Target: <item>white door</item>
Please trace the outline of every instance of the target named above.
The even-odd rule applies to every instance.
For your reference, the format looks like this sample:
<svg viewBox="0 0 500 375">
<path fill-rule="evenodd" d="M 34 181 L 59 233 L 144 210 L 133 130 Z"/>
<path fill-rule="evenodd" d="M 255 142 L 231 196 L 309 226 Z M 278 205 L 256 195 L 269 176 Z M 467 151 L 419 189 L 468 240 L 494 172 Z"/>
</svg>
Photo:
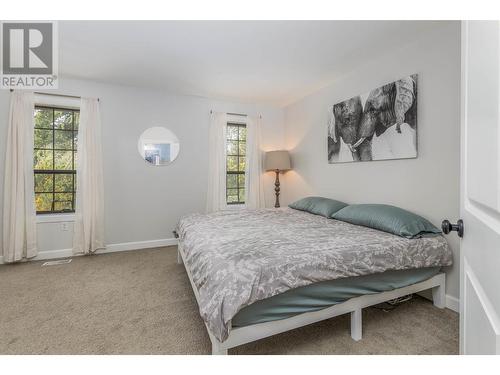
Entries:
<svg viewBox="0 0 500 375">
<path fill-rule="evenodd" d="M 461 214 L 464 224 L 464 234 L 461 243 L 461 282 L 460 349 L 462 354 L 500 354 L 500 23 L 496 21 L 463 21 L 462 26 L 462 85 L 461 168 Z"/>
</svg>

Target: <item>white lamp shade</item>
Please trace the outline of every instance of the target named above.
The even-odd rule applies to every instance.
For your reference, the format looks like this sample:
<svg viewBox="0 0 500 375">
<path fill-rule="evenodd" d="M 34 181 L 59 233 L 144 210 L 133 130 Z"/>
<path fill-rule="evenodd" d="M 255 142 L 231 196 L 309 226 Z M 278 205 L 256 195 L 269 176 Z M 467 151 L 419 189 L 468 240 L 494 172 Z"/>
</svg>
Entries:
<svg viewBox="0 0 500 375">
<path fill-rule="evenodd" d="M 291 165 L 290 158 L 288 151 L 284 150 L 280 150 L 276 151 L 271 151 L 266 153 L 265 158 L 265 169 L 268 171 L 274 170 L 278 170 L 283 171 L 291 169 Z"/>
</svg>

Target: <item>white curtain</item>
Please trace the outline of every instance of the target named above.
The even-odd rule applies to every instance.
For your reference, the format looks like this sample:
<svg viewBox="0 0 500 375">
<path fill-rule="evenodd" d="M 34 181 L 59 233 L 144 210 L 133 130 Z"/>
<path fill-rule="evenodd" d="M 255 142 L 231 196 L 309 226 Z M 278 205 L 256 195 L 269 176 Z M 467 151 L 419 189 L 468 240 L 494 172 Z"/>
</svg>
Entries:
<svg viewBox="0 0 500 375">
<path fill-rule="evenodd" d="M 220 210 L 226 208 L 226 137 L 227 113 L 212 113 L 209 128 L 208 175 L 207 200 L 206 210 L 208 213 Z"/>
<path fill-rule="evenodd" d="M 73 245 L 73 253 L 78 254 L 90 254 L 101 248 L 105 248 L 104 239 L 104 204 L 101 129 L 99 103 L 98 99 L 82 98 L 80 110 L 80 120 L 78 132 L 77 155 L 77 177 L 76 206 Z"/>
<path fill-rule="evenodd" d="M 262 173 L 263 169 L 262 165 L 263 161 L 261 146 L 261 120 L 258 118 L 247 117 L 247 138 L 246 151 L 245 188 L 246 196 L 245 200 L 246 204 L 246 208 L 252 209 L 265 207 L 264 193 Z"/>
<path fill-rule="evenodd" d="M 7 137 L 4 182 L 3 220 L 3 252 L 4 262 L 14 262 L 37 255 L 36 236 L 36 215 L 34 191 L 33 157 L 34 137 L 34 93 L 20 92 L 12 92 L 10 107 L 8 131 Z"/>
</svg>

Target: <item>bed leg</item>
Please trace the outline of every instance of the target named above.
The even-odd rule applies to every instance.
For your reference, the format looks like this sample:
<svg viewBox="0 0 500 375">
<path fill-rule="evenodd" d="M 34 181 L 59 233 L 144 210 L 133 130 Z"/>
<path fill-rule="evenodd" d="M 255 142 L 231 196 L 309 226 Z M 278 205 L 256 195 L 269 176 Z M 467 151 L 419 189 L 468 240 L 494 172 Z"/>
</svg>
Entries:
<svg viewBox="0 0 500 375">
<path fill-rule="evenodd" d="M 212 343 L 212 355 L 228 355 L 228 349 L 223 349 L 219 343 Z"/>
<path fill-rule="evenodd" d="M 443 309 L 446 307 L 445 285 L 445 276 L 446 275 L 442 274 L 440 276 L 441 280 L 440 284 L 432 289 L 433 303 L 436 307 Z"/>
<path fill-rule="evenodd" d="M 351 336 L 353 340 L 358 341 L 362 339 L 362 309 L 360 308 L 351 312 Z"/>
<path fill-rule="evenodd" d="M 177 262 L 178 264 L 182 264 L 183 262 L 181 254 L 179 249 L 177 249 Z"/>
</svg>

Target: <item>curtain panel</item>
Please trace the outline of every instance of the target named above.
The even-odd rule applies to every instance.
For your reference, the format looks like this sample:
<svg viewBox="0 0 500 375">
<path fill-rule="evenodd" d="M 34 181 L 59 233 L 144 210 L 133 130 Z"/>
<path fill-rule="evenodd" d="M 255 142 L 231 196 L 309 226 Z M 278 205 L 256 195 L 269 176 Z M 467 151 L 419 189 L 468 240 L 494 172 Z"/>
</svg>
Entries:
<svg viewBox="0 0 500 375">
<path fill-rule="evenodd" d="M 99 101 L 93 98 L 81 98 L 80 119 L 78 134 L 76 205 L 73 244 L 73 254 L 91 254 L 100 249 L 105 248 L 104 233 L 104 198 L 101 131 L 101 125 Z"/>
<path fill-rule="evenodd" d="M 218 211 L 226 208 L 226 129 L 228 117 L 226 113 L 212 113 L 210 119 L 208 143 L 209 141 L 208 164 L 208 179 L 207 194 L 206 213 Z"/>
<path fill-rule="evenodd" d="M 15 262 L 27 258 L 31 258 L 37 255 L 36 224 L 36 215 L 34 189 L 33 153 L 34 143 L 34 93 L 14 91 L 11 95 L 6 151 L 4 181 L 3 214 L 3 262 Z"/>
<path fill-rule="evenodd" d="M 246 208 L 254 209 L 265 207 L 263 180 L 263 153 L 261 147 L 261 119 L 259 118 L 247 117 L 247 140 L 245 178 L 245 195 L 246 193 L 245 204 Z"/>
</svg>

